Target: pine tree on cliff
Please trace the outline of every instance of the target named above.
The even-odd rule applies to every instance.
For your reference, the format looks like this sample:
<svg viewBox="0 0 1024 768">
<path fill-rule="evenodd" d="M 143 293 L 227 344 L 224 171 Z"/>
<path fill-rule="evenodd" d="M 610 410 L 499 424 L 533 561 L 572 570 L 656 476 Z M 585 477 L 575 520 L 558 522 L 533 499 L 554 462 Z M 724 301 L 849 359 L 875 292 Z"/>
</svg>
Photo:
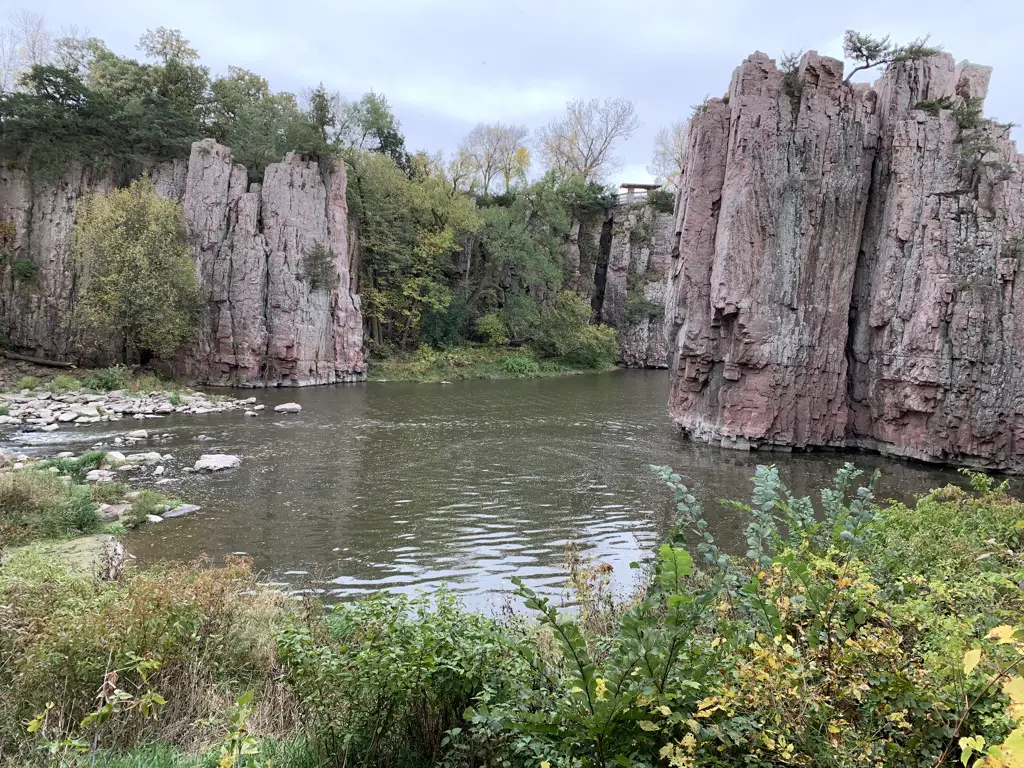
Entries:
<svg viewBox="0 0 1024 768">
<path fill-rule="evenodd" d="M 857 72 L 892 63 L 920 59 L 940 53 L 942 48 L 927 45 L 930 36 L 925 36 L 905 45 L 897 45 L 887 36 L 879 38 L 852 30 L 846 30 L 843 48 L 845 57 L 857 63 L 844 80 L 848 83 Z"/>
</svg>

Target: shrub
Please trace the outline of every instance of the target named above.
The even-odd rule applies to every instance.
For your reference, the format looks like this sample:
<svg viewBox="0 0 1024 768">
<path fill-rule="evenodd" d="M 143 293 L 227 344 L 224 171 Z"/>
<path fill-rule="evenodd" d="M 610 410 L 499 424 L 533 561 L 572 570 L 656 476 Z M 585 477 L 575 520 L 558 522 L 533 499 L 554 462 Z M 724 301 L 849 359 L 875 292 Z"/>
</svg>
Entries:
<svg viewBox="0 0 1024 768">
<path fill-rule="evenodd" d="M 605 369 L 614 366 L 618 358 L 618 337 L 615 329 L 604 325 L 590 325 L 583 328 L 576 337 L 575 345 L 562 357 L 567 363 L 584 368 L 597 369 Z"/>
<path fill-rule="evenodd" d="M 580 331 L 589 324 L 592 313 L 591 307 L 571 291 L 563 291 L 557 296 L 554 306 L 540 316 L 540 332 L 535 344 L 541 353 L 550 357 L 562 357 L 569 353 L 576 345 Z"/>
<path fill-rule="evenodd" d="M 18 390 L 33 390 L 39 387 L 40 383 L 38 378 L 30 376 L 23 376 L 14 387 Z"/>
<path fill-rule="evenodd" d="M 467 334 L 468 316 L 468 304 L 464 298 L 458 297 L 449 302 L 444 308 L 429 307 L 423 314 L 420 336 L 422 343 L 432 347 L 441 349 L 454 347 L 464 342 Z"/>
<path fill-rule="evenodd" d="M 666 189 L 651 190 L 646 198 L 646 202 L 656 211 L 660 213 L 673 213 L 675 205 L 675 197 L 674 193 Z"/>
<path fill-rule="evenodd" d="M 58 469 L 59 473 L 70 476 L 76 482 L 82 482 L 89 471 L 99 468 L 106 454 L 104 451 L 89 451 L 77 457 L 53 459 L 42 463 L 45 468 L 52 467 Z"/>
<path fill-rule="evenodd" d="M 90 490 L 92 498 L 97 504 L 113 504 L 119 502 L 124 499 L 127 492 L 126 486 L 118 482 L 110 482 L 108 483 L 96 483 L 90 486 Z"/>
<path fill-rule="evenodd" d="M 54 391 L 60 393 L 71 391 L 78 389 L 80 385 L 79 381 L 75 377 L 65 374 L 59 374 L 52 379 L 49 383 L 49 388 Z"/>
<path fill-rule="evenodd" d="M 338 605 L 327 617 L 323 633 L 300 627 L 289 628 L 280 636 L 278 648 L 286 679 L 298 697 L 311 730 L 328 754 L 347 754 L 349 764 L 364 766 L 425 766 L 433 764 L 447 740 L 445 733 L 461 723 L 464 710 L 477 696 L 502 692 L 509 682 L 507 659 L 511 651 L 495 623 L 482 615 L 465 612 L 452 595 L 442 592 L 432 599 L 379 595 L 355 603 Z"/>
<path fill-rule="evenodd" d="M 132 391 L 145 394 L 162 391 L 167 387 L 167 382 L 157 374 L 151 373 L 146 373 L 128 381 L 128 388 Z"/>
<path fill-rule="evenodd" d="M 142 491 L 122 518 L 124 524 L 130 527 L 138 525 L 145 521 L 148 515 L 162 515 L 166 510 L 167 498 L 158 492 L 146 489 Z"/>
<path fill-rule="evenodd" d="M 649 299 L 641 293 L 635 293 L 629 297 L 623 318 L 625 325 L 633 325 L 645 321 L 653 321 L 659 319 L 663 313 L 663 306 Z"/>
<path fill-rule="evenodd" d="M 872 501 L 874 481 L 855 489 L 858 472 L 847 464 L 816 504 L 785 489 L 774 467 L 757 467 L 751 502 L 726 502 L 745 517 L 746 554 L 735 558 L 718 547 L 696 498 L 667 467 L 657 470 L 673 490 L 678 516 L 667 543 L 661 545 L 646 592 L 639 601 L 623 606 L 611 637 L 595 636 L 585 622 L 561 613 L 517 580 L 518 593 L 541 622 L 541 632 L 525 636 L 520 649 L 541 679 L 514 701 L 488 701 L 467 714 L 473 744 L 496 722 L 531 734 L 574 765 L 853 765 L 849 757 L 870 754 L 870 763 L 903 768 L 936 765 L 960 734 L 982 744 L 997 743 L 1012 725 L 1003 711 L 1003 696 L 981 675 L 967 676 L 961 659 L 980 625 L 944 608 L 946 577 L 927 583 L 934 596 L 922 601 L 920 576 L 904 581 L 902 592 L 882 588 L 872 575 L 876 540 L 881 535 Z M 683 546 L 688 541 L 697 545 L 699 566 Z M 979 505 L 1002 503 L 996 495 L 976 500 Z M 1015 609 L 1024 602 L 1016 589 Z"/>
<path fill-rule="evenodd" d="M 476 322 L 476 331 L 489 344 L 497 346 L 505 345 L 509 343 L 509 335 L 508 330 L 499 314 L 492 312 L 479 318 Z"/>
<path fill-rule="evenodd" d="M 90 370 L 82 379 L 82 385 L 87 389 L 102 392 L 125 389 L 131 384 L 131 373 L 128 367 L 120 365 Z"/>
<path fill-rule="evenodd" d="M 153 740 L 173 741 L 187 750 L 220 742 L 227 727 L 223 714 L 243 692 L 254 689 L 257 711 L 248 717 L 248 727 L 256 734 L 288 732 L 294 727 L 294 702 L 275 680 L 275 651 L 273 635 L 287 617 L 286 602 L 279 593 L 258 586 L 247 561 L 231 560 L 223 567 L 211 568 L 205 563 L 159 567 L 111 581 L 67 573 L 60 563 L 29 550 L 17 553 L 0 568 L 0 603 L 10 608 L 0 613 L 0 687 L 8 694 L 0 698 L 0 746 L 5 756 L 29 757 L 38 748 L 28 740 L 24 723 L 46 711 L 37 736 L 53 743 L 74 738 L 114 750 Z M 157 719 L 147 719 L 139 709 L 112 711 L 108 720 L 83 727 L 82 722 L 96 707 L 96 690 L 117 670 L 116 687 L 135 696 L 152 690 L 164 700 Z M 149 666 L 148 681 L 142 678 L 143 663 Z M 47 712 L 47 701 L 56 704 Z"/>
<path fill-rule="evenodd" d="M 538 374 L 540 367 L 536 359 L 529 355 L 524 353 L 513 353 L 501 357 L 500 364 L 503 371 L 510 374 L 521 376 L 528 376 Z"/>
<path fill-rule="evenodd" d="M 339 280 L 335 265 L 335 255 L 332 250 L 319 242 L 315 242 L 313 246 L 303 254 L 302 265 L 302 270 L 299 277 L 308 284 L 310 291 L 326 290 L 331 291 L 338 286 Z"/>
<path fill-rule="evenodd" d="M 8 416 L 10 412 L 8 406 L 6 405 L 0 405 L 0 416 Z"/>
<path fill-rule="evenodd" d="M 76 485 L 67 485 L 51 473 L 31 469 L 0 474 L 0 547 L 6 544 L 18 544 L 40 538 L 54 538 L 93 532 L 100 526 L 95 507 L 88 488 Z"/>
<path fill-rule="evenodd" d="M 11 273 L 15 280 L 22 282 L 33 282 L 37 276 L 38 270 L 38 266 L 33 260 L 23 257 L 16 260 L 11 267 Z"/>
<path fill-rule="evenodd" d="M 549 357 L 556 358 L 574 366 L 597 369 L 611 367 L 618 358 L 618 342 L 615 330 L 605 325 L 589 325 L 591 308 L 573 292 L 566 291 L 560 293 L 553 308 L 541 317 L 542 329 L 536 345 L 541 353 Z"/>
</svg>

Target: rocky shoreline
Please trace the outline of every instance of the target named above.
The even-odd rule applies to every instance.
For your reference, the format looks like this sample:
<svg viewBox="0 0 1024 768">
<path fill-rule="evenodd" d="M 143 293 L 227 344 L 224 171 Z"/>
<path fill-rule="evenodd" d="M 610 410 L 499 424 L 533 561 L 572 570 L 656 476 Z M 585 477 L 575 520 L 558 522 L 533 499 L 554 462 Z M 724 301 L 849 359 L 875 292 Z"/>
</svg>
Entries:
<svg viewBox="0 0 1024 768">
<path fill-rule="evenodd" d="M 125 390 L 117 390 L 105 393 L 72 393 L 60 394 L 47 391 L 34 391 L 24 390 L 17 394 L 0 394 L 0 425 L 18 425 L 31 431 L 55 431 L 60 428 L 121 420 L 127 418 L 138 420 L 157 419 L 176 414 L 206 414 L 237 410 L 243 410 L 253 414 L 262 409 L 255 397 L 244 399 L 207 395 L 201 392 L 163 392 L 135 393 Z"/>
</svg>

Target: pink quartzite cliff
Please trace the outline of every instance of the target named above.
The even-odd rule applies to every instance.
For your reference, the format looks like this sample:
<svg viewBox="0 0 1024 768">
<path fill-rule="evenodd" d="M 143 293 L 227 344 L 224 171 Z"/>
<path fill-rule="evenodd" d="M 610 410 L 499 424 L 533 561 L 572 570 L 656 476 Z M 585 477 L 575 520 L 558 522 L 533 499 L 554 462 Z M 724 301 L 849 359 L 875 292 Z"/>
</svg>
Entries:
<svg viewBox="0 0 1024 768">
<path fill-rule="evenodd" d="M 676 220 L 666 324 L 674 374 L 670 405 L 675 422 L 694 437 L 736 448 L 858 446 L 929 460 L 1024 472 L 1024 295 L 1014 288 L 1024 254 L 1024 164 L 1005 127 L 977 116 L 988 87 L 989 68 L 954 61 L 945 54 L 892 66 L 875 86 L 843 83 L 843 63 L 811 52 L 804 56 L 797 72 L 786 75 L 765 54 L 753 54 L 736 70 L 727 97 L 712 100 L 692 119 Z"/>
</svg>

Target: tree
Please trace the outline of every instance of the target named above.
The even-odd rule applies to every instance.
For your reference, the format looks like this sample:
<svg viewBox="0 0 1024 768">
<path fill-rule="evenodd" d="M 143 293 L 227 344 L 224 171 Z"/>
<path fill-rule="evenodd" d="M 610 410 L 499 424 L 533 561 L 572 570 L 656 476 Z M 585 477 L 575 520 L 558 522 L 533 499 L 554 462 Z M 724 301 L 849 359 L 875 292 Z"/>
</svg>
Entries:
<svg viewBox="0 0 1024 768">
<path fill-rule="evenodd" d="M 531 164 L 531 158 L 526 143 L 530 130 L 524 125 L 513 124 L 507 125 L 498 123 L 497 127 L 499 134 L 498 163 L 503 177 L 505 194 L 510 192 L 513 180 L 525 183 L 527 172 Z"/>
<path fill-rule="evenodd" d="M 409 170 L 409 155 L 405 148 L 405 140 L 400 131 L 400 124 L 391 109 L 384 95 L 371 91 L 366 93 L 357 101 L 343 105 L 339 118 L 339 136 L 341 141 L 351 147 L 388 155 L 400 169 Z"/>
<path fill-rule="evenodd" d="M 561 178 L 579 177 L 586 182 L 595 180 L 619 165 L 612 154 L 616 141 L 629 137 L 640 125 L 632 101 L 620 98 L 610 98 L 603 101 L 595 99 L 587 101 L 580 99 L 568 103 L 566 113 L 562 118 L 554 119 L 540 131 L 538 136 L 542 155 L 548 168 Z"/>
<path fill-rule="evenodd" d="M 492 180 L 498 174 L 500 166 L 501 142 L 500 126 L 480 123 L 472 129 L 460 145 L 459 152 L 468 157 L 480 182 L 480 189 L 483 194 L 489 193 Z"/>
<path fill-rule="evenodd" d="M 341 109 L 341 99 L 337 92 L 328 91 L 321 81 L 316 88 L 309 91 L 305 96 L 306 105 L 305 110 L 307 118 L 316 129 L 325 145 L 335 139 L 339 123 L 339 113 Z"/>
<path fill-rule="evenodd" d="M 10 13 L 8 26 L 0 29 L 0 93 L 17 89 L 20 76 L 33 67 L 51 63 L 54 51 L 53 38 L 47 27 L 45 20 L 40 14 L 23 9 Z"/>
<path fill-rule="evenodd" d="M 671 185 L 677 192 L 685 160 L 685 155 L 688 130 L 688 122 L 680 121 L 660 129 L 655 136 L 654 149 L 651 164 L 647 167 L 648 171 L 659 180 Z"/>
<path fill-rule="evenodd" d="M 844 82 L 849 82 L 857 72 L 873 68 L 884 64 L 921 59 L 941 52 L 941 47 L 932 47 L 927 45 L 930 36 L 925 36 L 905 45 L 898 45 L 892 42 L 889 35 L 879 38 L 852 30 L 846 30 L 843 48 L 845 57 L 854 61 L 857 65 L 851 69 Z"/>
<path fill-rule="evenodd" d="M 140 38 L 137 48 L 149 58 L 159 61 L 165 65 L 172 61 L 187 63 L 193 63 L 198 60 L 198 53 L 183 36 L 180 30 L 166 28 L 161 26 L 154 30 L 147 30 Z"/>
<path fill-rule="evenodd" d="M 139 180 L 106 196 L 97 195 L 87 199 L 75 228 L 74 257 L 81 271 L 80 298 L 73 317 L 81 340 L 100 350 L 115 348 L 122 363 L 134 362 L 149 353 L 169 359 L 194 337 L 198 327 L 202 301 L 198 280 L 186 240 L 183 214 L 178 204 L 159 196 L 149 180 Z"/>
<path fill-rule="evenodd" d="M 236 161 L 246 166 L 251 180 L 260 181 L 268 164 L 280 161 L 288 150 L 293 149 L 293 129 L 298 124 L 308 124 L 298 107 L 295 97 L 289 93 L 272 93 L 266 80 L 253 72 L 239 67 L 229 67 L 228 75 L 214 80 L 212 85 L 210 134 L 219 142 L 231 147 Z"/>
<path fill-rule="evenodd" d="M 454 298 L 446 275 L 465 236 L 480 227 L 480 217 L 469 197 L 453 193 L 451 182 L 437 168 L 437 161 L 421 152 L 410 159 L 412 174 L 398 167 L 390 157 L 381 153 L 364 150 L 349 153 L 349 200 L 352 211 L 359 221 L 360 281 L 364 315 L 369 322 L 369 336 L 375 344 L 390 343 L 404 348 L 418 339 L 421 321 L 426 312 L 445 310 Z"/>
</svg>

